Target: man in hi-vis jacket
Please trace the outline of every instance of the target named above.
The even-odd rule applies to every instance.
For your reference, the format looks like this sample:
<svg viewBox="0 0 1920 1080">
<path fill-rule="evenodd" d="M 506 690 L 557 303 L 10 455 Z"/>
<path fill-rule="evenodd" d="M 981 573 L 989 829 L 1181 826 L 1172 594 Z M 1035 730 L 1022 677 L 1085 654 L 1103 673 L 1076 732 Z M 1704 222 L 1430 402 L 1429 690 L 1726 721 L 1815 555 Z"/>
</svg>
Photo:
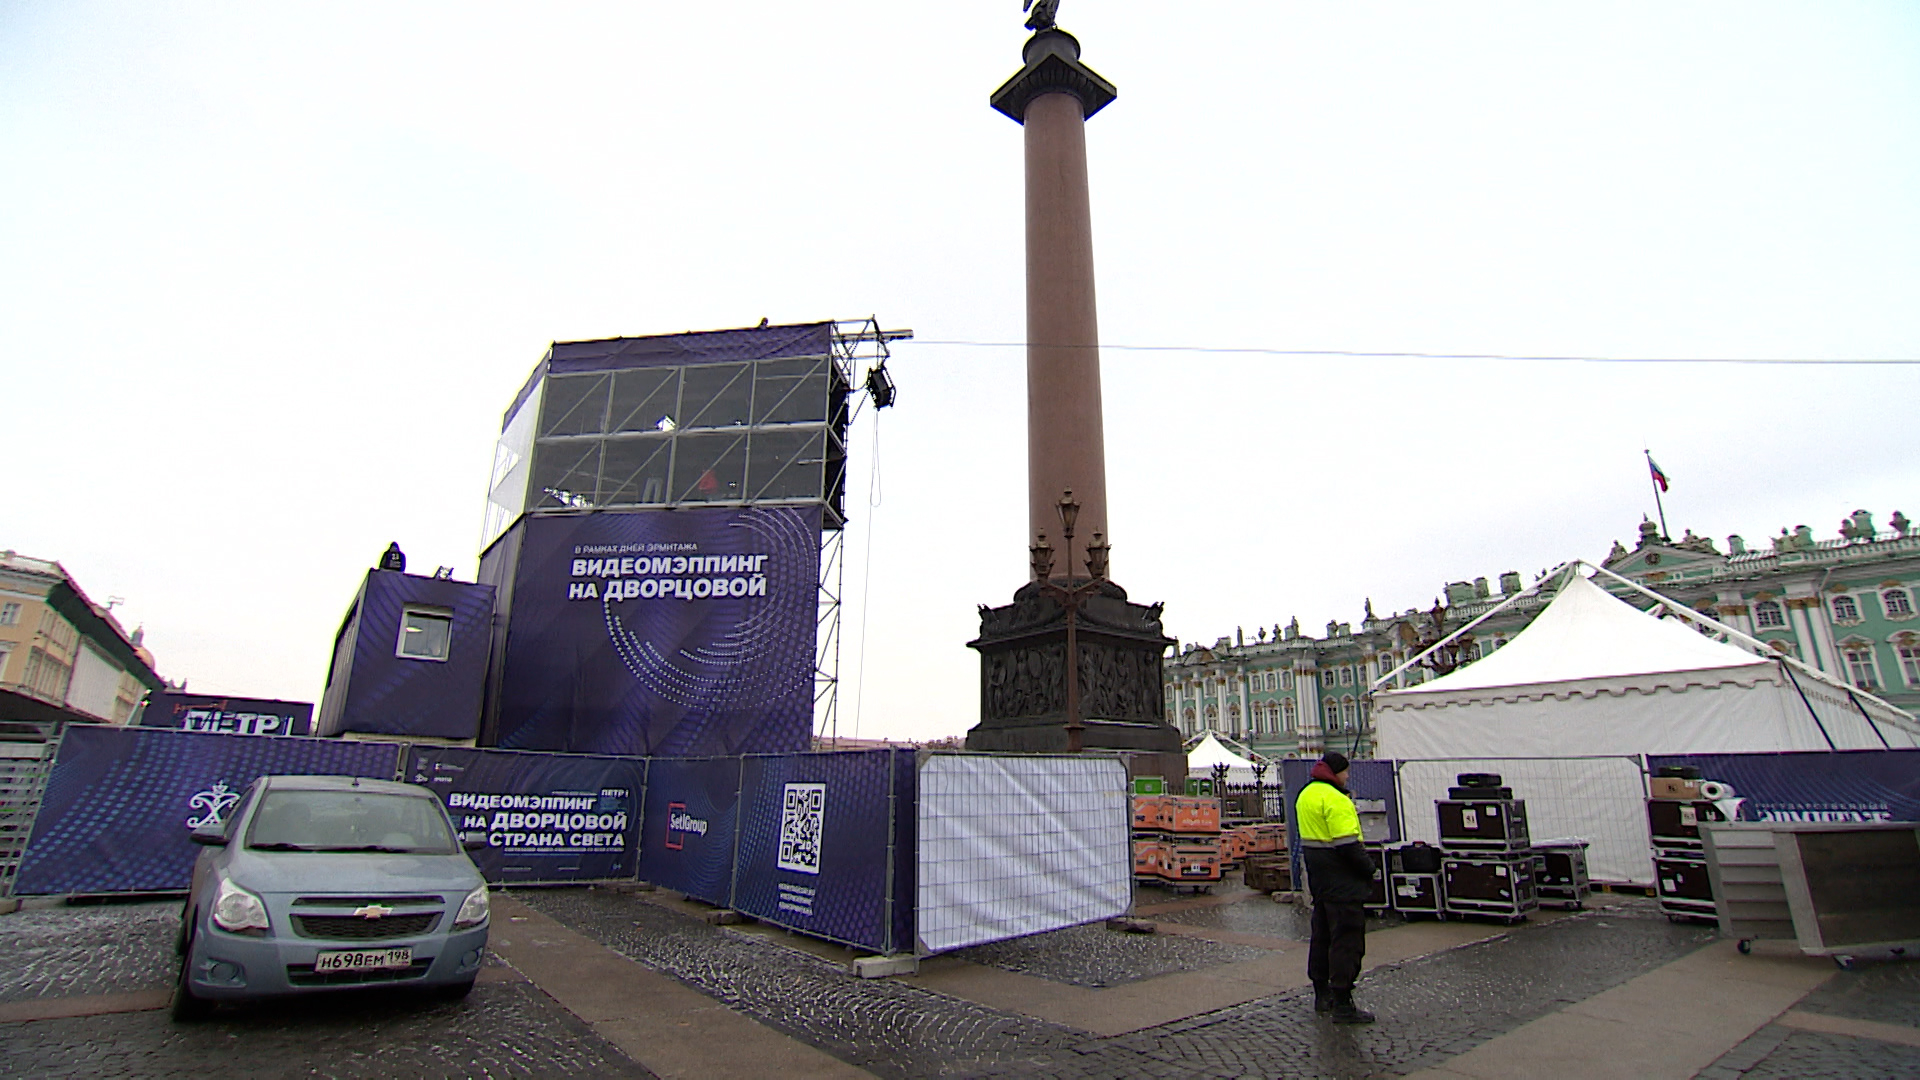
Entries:
<svg viewBox="0 0 1920 1080">
<path fill-rule="evenodd" d="M 1347 790 L 1349 763 L 1344 755 L 1329 750 L 1313 768 L 1310 781 L 1296 800 L 1296 819 L 1313 900 L 1308 972 L 1315 994 L 1315 1012 L 1330 1012 L 1334 1023 L 1360 1024 L 1374 1022 L 1375 1016 L 1355 1005 L 1352 995 L 1365 951 L 1365 905 L 1376 870 L 1363 845 L 1357 810 Z"/>
</svg>

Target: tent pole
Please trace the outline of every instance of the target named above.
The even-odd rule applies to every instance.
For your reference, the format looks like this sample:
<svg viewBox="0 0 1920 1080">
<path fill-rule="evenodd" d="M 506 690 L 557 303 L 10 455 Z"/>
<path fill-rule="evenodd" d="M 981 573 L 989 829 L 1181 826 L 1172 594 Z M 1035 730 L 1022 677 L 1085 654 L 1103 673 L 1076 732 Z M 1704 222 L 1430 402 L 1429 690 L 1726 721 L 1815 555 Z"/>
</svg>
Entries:
<svg viewBox="0 0 1920 1080">
<path fill-rule="evenodd" d="M 1830 750 L 1838 750 L 1813 706 L 1791 671 L 1783 665 L 1783 669 L 1788 676 L 1823 736 L 1828 743 Z"/>
<path fill-rule="evenodd" d="M 1891 749 L 1890 743 L 1850 688 L 1848 694 L 1849 699 L 1867 722 L 1876 735 L 1882 742 L 1884 748 Z"/>
</svg>

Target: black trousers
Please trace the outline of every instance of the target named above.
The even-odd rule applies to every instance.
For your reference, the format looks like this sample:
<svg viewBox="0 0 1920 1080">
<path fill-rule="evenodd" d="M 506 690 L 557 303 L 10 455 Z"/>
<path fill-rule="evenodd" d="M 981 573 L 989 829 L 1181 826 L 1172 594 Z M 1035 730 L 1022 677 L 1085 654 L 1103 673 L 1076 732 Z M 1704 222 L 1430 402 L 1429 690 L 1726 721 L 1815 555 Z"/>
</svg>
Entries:
<svg viewBox="0 0 1920 1080">
<path fill-rule="evenodd" d="M 1311 935 L 1307 969 L 1310 981 L 1317 986 L 1323 985 L 1332 990 L 1351 991 L 1358 977 L 1365 951 L 1366 916 L 1363 901 L 1331 901 L 1315 899 L 1312 910 Z"/>
</svg>

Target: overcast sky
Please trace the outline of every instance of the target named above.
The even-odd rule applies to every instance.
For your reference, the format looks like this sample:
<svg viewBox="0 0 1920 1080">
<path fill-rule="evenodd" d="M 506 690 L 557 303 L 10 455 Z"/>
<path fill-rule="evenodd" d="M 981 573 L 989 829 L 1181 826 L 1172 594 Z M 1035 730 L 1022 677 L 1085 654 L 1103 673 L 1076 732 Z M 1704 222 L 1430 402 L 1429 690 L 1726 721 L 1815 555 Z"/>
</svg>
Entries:
<svg viewBox="0 0 1920 1080">
<path fill-rule="evenodd" d="M 976 604 L 1006 602 L 1025 576 L 1023 352 L 938 342 L 1020 342 L 1024 330 L 1020 133 L 986 98 L 1020 63 L 1018 2 L 430 4 L 70 3 L 0 3 L 0 546 L 63 562 L 89 593 L 145 629 L 162 673 L 204 691 L 317 700 L 333 633 L 364 572 L 391 539 L 421 568 L 474 573 L 488 471 L 502 411 L 550 341 L 875 315 L 920 337 L 896 349 L 899 404 L 879 417 L 880 506 L 867 508 L 874 413 L 854 433 L 841 732 L 919 738 L 961 733 L 977 719 Z M 1912 3 L 1196 4 L 1064 0 L 1061 21 L 1120 95 L 1088 130 L 1102 338 L 1109 345 L 1659 358 L 1915 358 L 1920 349 L 1920 8 Z M 1444 582 L 1601 556 L 1653 509 L 1642 447 L 1671 475 L 1670 526 L 1757 542 L 1802 522 L 1827 539 L 1851 509 L 1920 514 L 1919 368 L 1450 361 L 1108 350 L 1103 360 L 1115 576 L 1139 601 L 1165 601 L 1168 632 L 1200 641 L 1298 617 L 1306 628 L 1432 603 Z"/>
</svg>

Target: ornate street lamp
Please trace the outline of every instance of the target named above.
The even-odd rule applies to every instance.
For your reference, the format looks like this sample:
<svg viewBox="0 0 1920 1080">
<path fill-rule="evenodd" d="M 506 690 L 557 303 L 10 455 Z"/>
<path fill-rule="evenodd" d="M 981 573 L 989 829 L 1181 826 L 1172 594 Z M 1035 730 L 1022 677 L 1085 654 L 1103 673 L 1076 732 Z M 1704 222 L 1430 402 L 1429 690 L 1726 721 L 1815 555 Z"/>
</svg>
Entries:
<svg viewBox="0 0 1920 1080">
<path fill-rule="evenodd" d="M 1099 531 L 1093 534 L 1093 542 L 1088 545 L 1086 565 L 1089 577 L 1081 582 L 1072 576 L 1073 539 L 1080 506 L 1068 488 L 1057 505 L 1061 520 L 1068 577 L 1064 586 L 1051 579 L 1055 552 L 1041 532 L 1029 550 L 1036 585 L 1042 594 L 1051 598 L 1064 609 L 1066 618 L 1066 699 L 1068 751 L 1076 754 L 1084 749 L 1084 726 L 1080 712 L 1077 630 L 1078 612 L 1086 599 L 1102 591 L 1107 573 L 1110 548 Z"/>
</svg>

